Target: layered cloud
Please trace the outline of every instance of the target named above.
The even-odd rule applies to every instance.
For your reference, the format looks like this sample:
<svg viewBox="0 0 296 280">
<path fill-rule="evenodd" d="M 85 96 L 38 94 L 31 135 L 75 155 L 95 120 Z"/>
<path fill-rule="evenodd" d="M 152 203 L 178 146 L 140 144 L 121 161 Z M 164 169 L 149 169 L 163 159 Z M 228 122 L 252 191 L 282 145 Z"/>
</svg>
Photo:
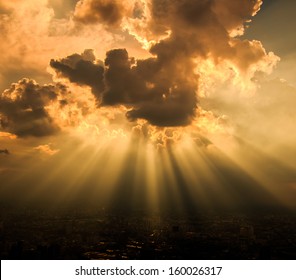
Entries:
<svg viewBox="0 0 296 280">
<path fill-rule="evenodd" d="M 240 40 L 239 35 L 243 35 L 244 25 L 259 11 L 262 1 L 245 0 L 235 4 L 225 1 L 192 1 L 188 0 L 178 1 L 157 0 L 145 1 L 126 1 L 128 10 L 122 7 L 123 2 L 100 0 L 91 0 L 87 1 L 79 1 L 76 6 L 74 17 L 86 25 L 100 22 L 106 25 L 120 27 L 127 30 L 140 42 L 148 43 L 151 57 L 146 59 L 137 59 L 130 57 L 126 49 L 114 49 L 107 52 L 104 65 L 94 57 L 89 50 L 80 55 L 76 54 L 61 59 L 51 60 L 50 66 L 55 69 L 58 76 L 68 78 L 70 82 L 91 87 L 100 107 L 124 105 L 128 108 L 127 118 L 132 121 L 143 119 L 156 126 L 182 126 L 189 125 L 196 116 L 201 85 L 200 81 L 209 74 L 203 72 L 204 67 L 209 60 L 224 72 L 232 72 L 232 76 L 242 80 L 242 83 L 253 84 L 252 80 L 257 72 L 269 72 L 278 60 L 272 53 L 267 54 L 261 43 L 257 41 Z"/>
<path fill-rule="evenodd" d="M 85 117 L 90 111 L 99 115 L 112 108 L 119 108 L 126 118 L 137 126 L 141 120 L 158 127 L 175 127 L 185 126 L 198 122 L 201 117 L 203 110 L 200 106 L 199 99 L 219 89 L 215 84 L 230 83 L 236 91 L 249 91 L 257 88 L 256 75 L 270 71 L 279 59 L 272 53 L 267 53 L 259 41 L 241 40 L 240 35 L 244 33 L 245 24 L 259 11 L 262 1 L 241 0 L 238 4 L 227 1 L 201 0 L 197 1 L 139 0 L 120 1 L 98 0 L 67 1 L 67 7 L 60 16 L 56 15 L 60 1 L 50 1 L 48 7 L 42 1 L 42 9 L 36 15 L 44 20 L 38 29 L 41 36 L 42 48 L 47 42 L 54 47 L 53 40 L 59 37 L 70 43 L 79 35 L 85 34 L 85 28 L 105 28 L 123 34 L 127 33 L 149 49 L 150 57 L 143 59 L 133 58 L 125 48 L 112 49 L 106 52 L 104 62 L 97 58 L 93 50 L 87 49 L 83 52 L 51 59 L 50 66 L 55 72 L 54 80 L 62 83 L 42 86 L 27 79 L 13 85 L 2 94 L 0 102 L 1 126 L 3 131 L 22 137 L 29 136 L 44 136 L 56 133 L 66 123 L 65 118 L 71 119 L 68 123 L 76 123 L 73 116 Z M 4 5 L 2 9 L 6 18 L 19 19 L 22 14 L 11 5 Z M 25 5 L 18 2 L 23 15 L 28 15 L 34 11 L 33 7 L 34 1 L 26 1 Z M 90 88 L 96 103 L 94 109 L 86 89 Z M 66 92 L 66 87 L 72 84 L 76 87 L 72 93 Z M 2 20 L 7 31 L 7 37 L 11 28 Z M 103 48 L 95 48 L 100 54 L 107 49 Z M 17 26 L 15 21 L 12 26 Z"/>
</svg>

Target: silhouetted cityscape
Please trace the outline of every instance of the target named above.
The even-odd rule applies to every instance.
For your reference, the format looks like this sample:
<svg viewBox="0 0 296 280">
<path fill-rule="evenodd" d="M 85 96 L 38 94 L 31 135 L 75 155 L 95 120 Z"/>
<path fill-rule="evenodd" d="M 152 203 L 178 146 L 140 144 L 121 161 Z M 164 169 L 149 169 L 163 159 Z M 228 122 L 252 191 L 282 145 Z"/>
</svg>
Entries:
<svg viewBox="0 0 296 280">
<path fill-rule="evenodd" d="M 287 213 L 279 214 L 266 213 L 259 215 L 227 214 L 219 215 L 210 213 L 181 218 L 173 215 L 150 215 L 140 212 L 126 216 L 112 213 L 108 213 L 104 210 L 51 211 L 26 209 L 20 210 L 2 209 L 0 226 L 1 252 L 1 259 L 140 259 L 296 259 L 296 215 Z"/>
</svg>

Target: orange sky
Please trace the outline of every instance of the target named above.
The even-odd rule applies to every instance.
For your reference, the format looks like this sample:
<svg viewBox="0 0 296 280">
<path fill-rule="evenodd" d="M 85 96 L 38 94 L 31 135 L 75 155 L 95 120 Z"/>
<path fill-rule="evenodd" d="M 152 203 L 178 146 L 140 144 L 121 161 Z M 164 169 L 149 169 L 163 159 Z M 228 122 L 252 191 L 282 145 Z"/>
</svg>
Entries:
<svg viewBox="0 0 296 280">
<path fill-rule="evenodd" d="M 0 173 L 2 198 L 26 195 L 26 200 L 49 196 L 58 197 L 57 203 L 73 199 L 82 193 L 86 198 L 103 197 L 102 204 L 118 196 L 129 201 L 129 192 L 133 198 L 131 203 L 157 208 L 161 203 L 182 205 L 188 202 L 209 207 L 216 204 L 237 206 L 255 200 L 266 205 L 274 201 L 294 208 L 295 188 L 295 113 L 294 106 L 296 99 L 295 76 L 295 42 L 291 33 L 295 20 L 290 13 L 292 4 L 288 1 L 273 2 L 242 0 L 235 3 L 225 0 L 208 1 L 128 0 L 124 1 L 106 0 L 63 1 L 55 0 L 0 1 L 0 61 Z M 270 29 L 272 23 L 277 26 Z"/>
</svg>

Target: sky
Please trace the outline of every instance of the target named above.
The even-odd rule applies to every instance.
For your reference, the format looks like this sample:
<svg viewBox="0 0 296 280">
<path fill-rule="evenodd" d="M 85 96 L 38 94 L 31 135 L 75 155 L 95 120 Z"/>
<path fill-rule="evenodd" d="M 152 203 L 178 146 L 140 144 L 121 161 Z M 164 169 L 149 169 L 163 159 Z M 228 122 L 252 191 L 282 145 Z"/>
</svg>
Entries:
<svg viewBox="0 0 296 280">
<path fill-rule="evenodd" d="M 231 0 L 66 0 L 14 0 L 9 2 L 0 0 L 0 197 L 2 203 L 35 205 L 40 204 L 54 207 L 83 204 L 102 208 L 109 207 L 121 210 L 175 211 L 181 214 L 198 209 L 262 209 L 272 207 L 295 208 L 296 188 L 295 129 L 296 75 L 296 40 L 293 34 L 296 24 L 293 12 L 296 4 L 292 1 Z"/>
</svg>

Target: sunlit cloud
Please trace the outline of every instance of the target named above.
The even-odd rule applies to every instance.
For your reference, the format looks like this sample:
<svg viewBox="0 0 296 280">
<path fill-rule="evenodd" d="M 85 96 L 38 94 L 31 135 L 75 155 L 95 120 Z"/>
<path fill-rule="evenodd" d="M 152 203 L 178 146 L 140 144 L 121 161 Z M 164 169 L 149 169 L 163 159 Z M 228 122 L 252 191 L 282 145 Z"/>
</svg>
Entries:
<svg viewBox="0 0 296 280">
<path fill-rule="evenodd" d="M 55 150 L 51 148 L 49 144 L 44 144 L 46 145 L 40 145 L 34 148 L 35 150 L 43 153 L 47 155 L 52 156 L 59 152 L 59 150 Z"/>
</svg>

